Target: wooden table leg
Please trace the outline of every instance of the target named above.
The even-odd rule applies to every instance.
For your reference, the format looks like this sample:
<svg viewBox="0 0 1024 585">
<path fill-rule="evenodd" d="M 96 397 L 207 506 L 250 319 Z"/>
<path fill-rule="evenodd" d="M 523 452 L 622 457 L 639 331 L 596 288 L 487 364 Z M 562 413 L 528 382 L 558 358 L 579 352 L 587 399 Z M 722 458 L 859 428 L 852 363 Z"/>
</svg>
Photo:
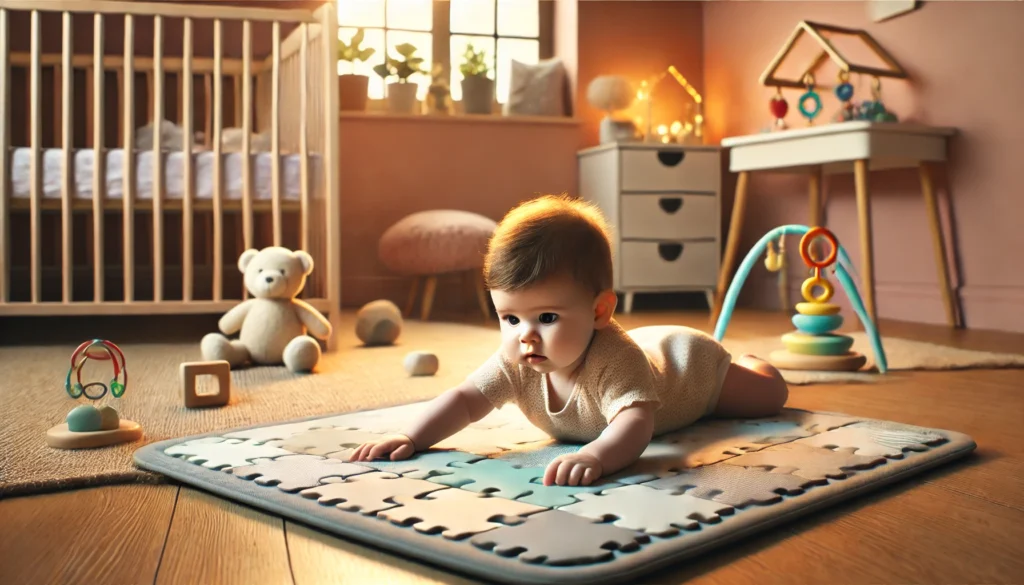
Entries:
<svg viewBox="0 0 1024 585">
<path fill-rule="evenodd" d="M 741 171 L 738 176 L 735 193 L 734 204 L 728 230 L 727 242 L 724 256 L 721 266 L 717 286 L 715 303 L 711 315 L 711 323 L 713 324 L 717 321 L 722 309 L 724 298 L 729 282 L 729 278 L 735 262 L 742 230 L 743 218 L 745 207 L 749 175 L 749 171 Z"/>
<path fill-rule="evenodd" d="M 920 181 L 930 224 L 939 280 L 940 288 L 946 310 L 947 320 L 950 326 L 954 328 L 961 326 L 959 318 L 960 312 L 955 302 L 952 294 L 948 264 L 944 239 L 936 198 L 933 179 L 929 163 L 922 161 L 919 165 Z"/>
<path fill-rule="evenodd" d="M 873 241 L 867 160 L 854 160 L 854 166 L 856 197 L 859 220 L 862 257 L 859 271 L 862 276 L 862 294 L 868 315 L 878 330 L 878 324 L 874 284 L 873 261 Z"/>
</svg>

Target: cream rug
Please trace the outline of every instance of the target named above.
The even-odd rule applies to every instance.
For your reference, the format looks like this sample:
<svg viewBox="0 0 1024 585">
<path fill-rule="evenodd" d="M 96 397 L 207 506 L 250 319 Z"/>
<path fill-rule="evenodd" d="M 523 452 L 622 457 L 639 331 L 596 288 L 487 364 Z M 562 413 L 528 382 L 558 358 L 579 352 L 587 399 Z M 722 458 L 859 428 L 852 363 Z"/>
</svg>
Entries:
<svg viewBox="0 0 1024 585">
<path fill-rule="evenodd" d="M 78 404 L 62 389 L 70 354 L 79 341 L 65 345 L 37 345 L 0 348 L 0 498 L 18 494 L 129 481 L 162 481 L 162 477 L 134 467 L 131 454 L 145 444 L 177 437 L 305 417 L 379 408 L 429 399 L 456 384 L 491 354 L 498 344 L 497 322 L 487 325 L 408 321 L 396 346 L 363 349 L 349 326 L 341 330 L 340 351 L 327 355 L 316 375 L 294 375 L 276 366 L 235 371 L 232 375 L 232 400 L 227 407 L 195 410 L 184 408 L 178 377 L 179 363 L 199 359 L 198 336 L 195 343 L 126 343 L 120 346 L 125 351 L 130 378 L 125 396 L 110 403 L 126 418 L 142 424 L 145 434 L 139 442 L 91 450 L 69 451 L 48 448 L 44 434 Z M 884 343 L 892 370 L 1024 366 L 1024 356 L 965 351 L 936 345 L 889 338 Z M 410 378 L 402 367 L 403 356 L 414 349 L 436 352 L 441 366 L 436 376 Z M 785 372 L 786 378 L 793 384 L 876 381 L 885 377 L 870 373 L 819 373 Z M 750 340 L 725 340 L 734 355 L 745 353 L 765 355 L 779 346 L 778 337 Z M 106 363 L 90 363 L 86 369 L 90 379 L 110 379 Z M 865 339 L 858 337 L 854 347 L 871 355 Z"/>
<path fill-rule="evenodd" d="M 887 361 L 889 371 L 920 370 L 940 370 L 1024 367 L 1024 355 L 967 350 L 930 343 L 910 340 L 894 337 L 883 337 L 882 342 Z M 799 385 L 821 383 L 869 383 L 885 381 L 886 375 L 878 373 L 870 343 L 864 331 L 845 333 L 854 339 L 853 350 L 867 356 L 867 364 L 858 372 L 815 372 L 791 370 L 782 370 L 783 377 L 791 384 Z M 773 351 L 784 348 L 779 336 L 732 340 L 727 337 L 723 342 L 734 356 L 750 354 L 765 358 Z"/>
</svg>

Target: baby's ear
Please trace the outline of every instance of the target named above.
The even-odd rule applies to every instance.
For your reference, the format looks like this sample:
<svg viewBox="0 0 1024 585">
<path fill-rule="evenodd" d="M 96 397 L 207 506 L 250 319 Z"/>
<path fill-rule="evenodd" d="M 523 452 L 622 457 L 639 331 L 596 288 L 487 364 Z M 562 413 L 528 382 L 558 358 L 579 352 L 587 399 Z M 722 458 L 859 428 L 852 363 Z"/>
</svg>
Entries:
<svg viewBox="0 0 1024 585">
<path fill-rule="evenodd" d="M 617 294 L 612 290 L 605 290 L 598 294 L 594 302 L 595 329 L 601 329 L 608 325 L 614 315 L 617 305 Z"/>
</svg>

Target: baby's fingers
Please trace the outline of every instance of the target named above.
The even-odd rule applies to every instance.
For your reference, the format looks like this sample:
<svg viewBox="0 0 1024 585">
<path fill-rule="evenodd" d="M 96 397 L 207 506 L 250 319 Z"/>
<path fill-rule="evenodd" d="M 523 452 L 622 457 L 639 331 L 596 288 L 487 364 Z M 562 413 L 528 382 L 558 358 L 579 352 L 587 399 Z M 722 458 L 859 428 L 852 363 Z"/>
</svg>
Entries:
<svg viewBox="0 0 1024 585">
<path fill-rule="evenodd" d="M 596 469 L 591 467 L 587 467 L 583 475 L 583 480 L 581 485 L 589 485 L 598 479 L 598 473 Z"/>
<path fill-rule="evenodd" d="M 391 460 L 400 460 L 405 459 L 409 457 L 414 453 L 414 449 L 407 443 L 403 443 L 403 444 L 393 451 L 391 455 Z"/>
<path fill-rule="evenodd" d="M 581 481 L 584 477 L 585 472 L 589 471 L 589 468 L 577 463 L 572 468 L 570 473 L 568 485 L 572 486 L 581 485 Z"/>
</svg>

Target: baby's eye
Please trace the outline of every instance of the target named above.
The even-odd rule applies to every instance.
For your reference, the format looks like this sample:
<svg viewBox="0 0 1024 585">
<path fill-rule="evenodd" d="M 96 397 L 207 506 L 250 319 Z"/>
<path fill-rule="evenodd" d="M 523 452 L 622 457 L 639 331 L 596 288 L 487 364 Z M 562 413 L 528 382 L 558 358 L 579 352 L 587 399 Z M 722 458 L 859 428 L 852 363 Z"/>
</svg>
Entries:
<svg viewBox="0 0 1024 585">
<path fill-rule="evenodd" d="M 513 315 L 507 315 L 503 318 L 511 325 L 517 325 L 519 322 L 519 318 Z"/>
<path fill-rule="evenodd" d="M 553 323 L 558 320 L 558 315 L 554 313 L 542 313 L 540 316 L 540 322 L 544 324 L 549 324 Z"/>
</svg>

